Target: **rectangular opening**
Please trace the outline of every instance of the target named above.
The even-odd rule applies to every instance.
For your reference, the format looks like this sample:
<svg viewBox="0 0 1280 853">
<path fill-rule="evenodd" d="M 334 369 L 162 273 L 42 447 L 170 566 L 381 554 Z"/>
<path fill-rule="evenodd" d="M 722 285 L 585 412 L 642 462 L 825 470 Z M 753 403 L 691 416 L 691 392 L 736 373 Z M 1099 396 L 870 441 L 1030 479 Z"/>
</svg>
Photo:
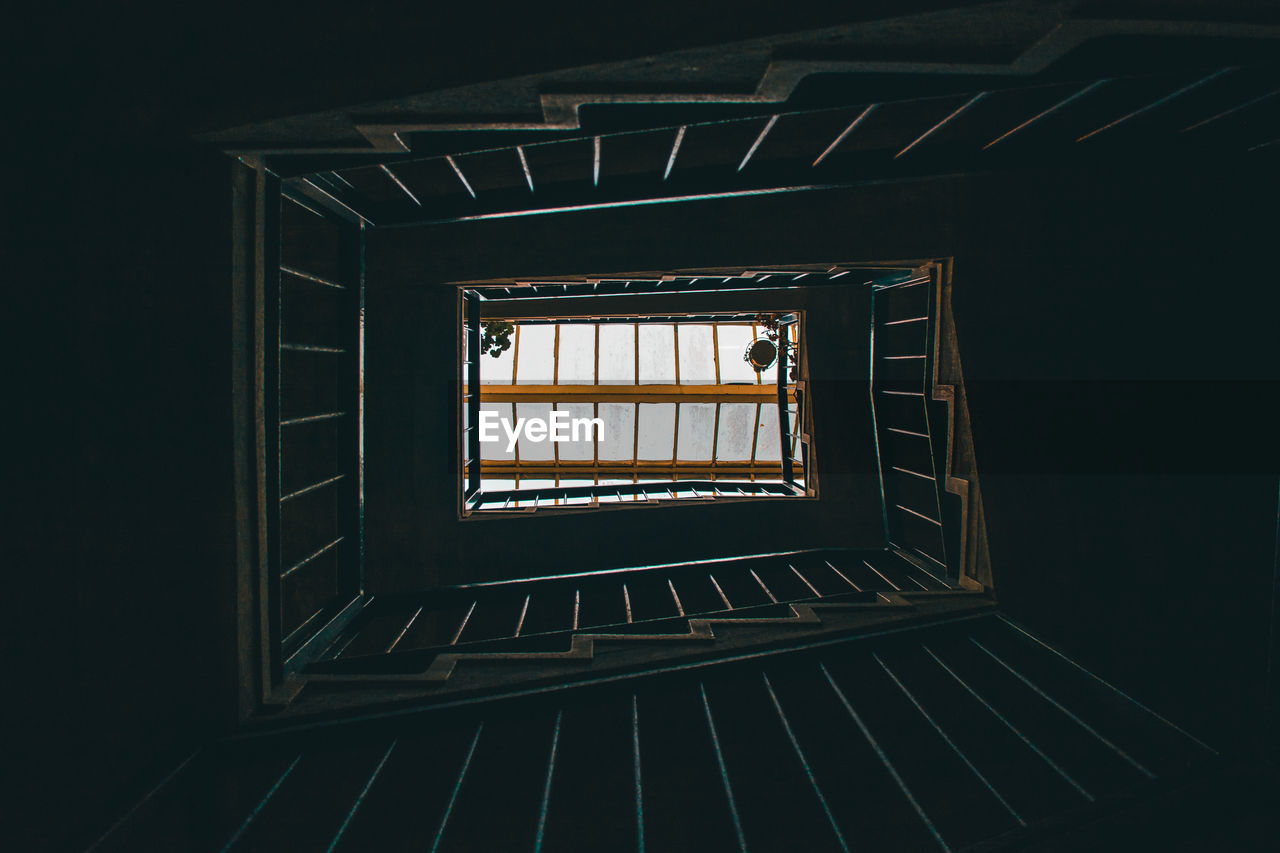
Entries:
<svg viewBox="0 0 1280 853">
<path fill-rule="evenodd" d="M 464 289 L 460 381 L 460 487 L 463 515 L 650 505 L 674 501 L 805 497 L 804 398 L 800 377 L 803 312 L 554 318 L 486 319 L 481 294 Z M 748 363 L 749 348 L 757 361 Z"/>
</svg>

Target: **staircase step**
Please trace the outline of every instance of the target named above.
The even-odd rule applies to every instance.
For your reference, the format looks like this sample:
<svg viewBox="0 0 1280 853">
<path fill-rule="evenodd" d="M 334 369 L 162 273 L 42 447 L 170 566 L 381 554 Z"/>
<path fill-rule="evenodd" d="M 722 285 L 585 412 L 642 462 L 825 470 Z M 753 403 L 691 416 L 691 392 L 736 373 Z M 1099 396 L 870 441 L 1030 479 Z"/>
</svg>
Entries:
<svg viewBox="0 0 1280 853">
<path fill-rule="evenodd" d="M 524 665 L 541 663 L 592 662 L 604 645 L 637 645 L 710 644 L 738 629 L 821 629 L 824 616 L 831 620 L 839 614 L 890 614 L 914 609 L 914 601 L 942 596 L 950 600 L 964 600 L 980 603 L 986 599 L 983 593 L 953 591 L 940 593 L 921 592 L 908 594 L 880 593 L 875 601 L 822 601 L 769 606 L 744 613 L 730 611 L 722 615 L 643 624 L 644 631 L 613 630 L 606 632 L 576 632 L 570 635 L 568 648 L 532 650 L 522 646 L 493 651 L 452 651 L 436 654 L 425 670 L 382 672 L 310 672 L 308 681 L 330 685 L 379 683 L 429 684 L 446 682 L 459 663 L 506 664 Z M 536 640 L 547 645 L 558 645 L 562 638 L 543 637 Z M 661 633 L 653 630 L 664 626 L 688 628 Z"/>
<path fill-rule="evenodd" d="M 548 853 L 565 850 L 638 850 L 635 743 L 636 721 L 631 693 L 609 694 L 565 707 L 561 721 L 555 760 L 549 783 L 541 848 Z M 582 809 L 588 804 L 594 819 L 582 820 Z"/>
<path fill-rule="evenodd" d="M 394 747 L 366 796 L 352 816 L 335 849 L 341 853 L 376 850 L 386 853 L 407 853 L 420 850 L 431 843 L 455 788 L 459 773 L 467 758 L 478 724 L 428 730 L 396 738 Z"/>
<path fill-rule="evenodd" d="M 940 836 L 951 849 L 960 849 L 994 833 L 1001 834 L 1020 827 L 1019 819 L 984 775 L 980 778 L 962 756 L 934 726 L 940 719 L 947 720 L 946 709 L 934 707 L 928 719 L 922 714 L 910 695 L 898 685 L 903 682 L 896 671 L 884 669 L 883 658 L 869 655 L 827 663 L 827 670 L 869 730 L 873 731 L 887 762 L 903 777 L 912 796 Z"/>
<path fill-rule="evenodd" d="M 1118 831 L 1132 844 L 1173 813 L 1188 814 L 1209 795 L 1220 764 L 1213 753 L 992 614 L 819 643 L 651 671 L 591 684 L 497 698 L 403 709 L 402 713 L 288 728 L 228 739 L 199 754 L 105 840 L 102 850 L 409 850 L 869 850 L 1095 849 Z M 1160 774 L 1150 779 L 1120 758 L 1099 734 Z M 899 594 L 922 610 L 957 593 Z M 1183 822 L 1199 838 L 1211 839 L 1218 830 L 1200 818 Z M 1058 703 L 1050 703 L 982 649 L 995 654 Z M 795 605 L 829 616 L 853 605 Z"/>
<path fill-rule="evenodd" d="M 667 690 L 644 690 L 637 693 L 638 733 L 643 814 L 644 848 L 648 850 L 694 849 L 727 853 L 740 850 L 735 829 L 735 815 L 728 799 L 698 686 L 687 682 Z"/>
<path fill-rule="evenodd" d="M 1087 722 L 1106 720 L 1105 729 L 1096 725 L 1106 737 L 1157 775 L 1164 776 L 1181 772 L 1215 754 L 1211 748 L 1189 737 L 1175 725 L 1161 720 L 1079 668 L 1054 654 L 1046 654 L 1046 649 L 1038 642 L 1009 623 L 1001 621 L 974 631 L 974 637 L 979 639 L 988 650 L 1043 690 L 1061 701 L 1069 696 L 1073 710 Z M 1152 726 L 1153 719 L 1161 724 Z"/>
<path fill-rule="evenodd" d="M 760 679 L 708 679 L 704 685 L 705 709 L 714 718 L 718 743 L 748 849 L 787 850 L 795 843 L 795 824 L 807 827 L 805 850 L 839 852 L 842 834 L 827 816 L 824 800 L 808 779 L 804 764 L 789 738 L 785 725 L 771 699 L 772 684 Z M 787 821 L 778 820 L 778 815 L 787 815 Z"/>
<path fill-rule="evenodd" d="M 1059 745 L 1054 758 L 1072 778 L 1097 799 L 1115 795 L 1149 778 L 1145 772 L 1062 711 L 1054 702 L 1071 701 L 1069 697 L 1053 697 L 1053 701 L 1042 696 L 1000 665 L 966 636 L 944 648 L 930 648 L 950 668 L 1034 743 Z"/>
</svg>

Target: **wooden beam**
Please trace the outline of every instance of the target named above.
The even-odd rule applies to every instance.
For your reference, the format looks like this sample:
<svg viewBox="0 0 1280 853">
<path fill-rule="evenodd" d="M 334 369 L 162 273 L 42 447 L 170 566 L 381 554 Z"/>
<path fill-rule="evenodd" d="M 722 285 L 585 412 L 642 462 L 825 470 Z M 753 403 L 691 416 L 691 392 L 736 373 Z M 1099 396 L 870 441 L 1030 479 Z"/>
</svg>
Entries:
<svg viewBox="0 0 1280 853">
<path fill-rule="evenodd" d="M 684 479 L 709 479 L 714 476 L 744 478 L 754 474 L 763 477 L 782 477 L 781 466 L 775 463 L 727 462 L 672 462 L 668 460 L 635 462 L 623 461 L 562 460 L 558 463 L 553 460 L 525 461 L 516 464 L 510 460 L 482 460 L 481 467 L 483 478 L 487 479 L 520 475 L 537 479 L 550 479 L 557 474 L 570 479 L 601 477 L 613 479 L 635 475 L 669 478 L 677 473 Z"/>
<path fill-rule="evenodd" d="M 698 385 L 512 385 L 481 385 L 480 400 L 486 402 L 642 402 L 649 403 L 672 402 L 707 402 L 714 403 L 737 402 L 776 402 L 778 398 L 776 390 L 769 386 L 741 384 Z M 788 399 L 794 402 L 794 389 L 787 388 Z"/>
</svg>

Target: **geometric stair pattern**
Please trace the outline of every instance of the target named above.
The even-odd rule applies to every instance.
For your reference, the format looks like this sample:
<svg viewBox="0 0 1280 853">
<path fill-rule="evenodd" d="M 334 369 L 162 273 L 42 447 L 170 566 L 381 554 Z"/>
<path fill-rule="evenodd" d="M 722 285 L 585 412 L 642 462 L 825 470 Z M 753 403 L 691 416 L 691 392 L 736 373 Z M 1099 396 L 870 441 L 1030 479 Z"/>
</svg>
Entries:
<svg viewBox="0 0 1280 853">
<path fill-rule="evenodd" d="M 306 678 L 314 683 L 438 683 L 447 681 L 461 661 L 520 664 L 593 659 L 599 644 L 708 644 L 736 627 L 806 628 L 823 624 L 824 614 L 911 610 L 915 599 L 943 595 L 982 598 L 982 594 L 950 590 L 947 584 L 915 563 L 891 552 L 824 549 L 525 581 L 437 590 L 424 595 L 375 600 L 345 634 L 337 638 L 319 662 L 307 667 Z"/>
<path fill-rule="evenodd" d="M 1214 767 L 1215 751 L 1000 616 L 988 612 L 943 623 L 855 637 L 535 694 L 234 737 L 199 751 L 100 841 L 100 850 L 492 851 L 872 851 L 998 849 L 1026 846 Z"/>
<path fill-rule="evenodd" d="M 1186 156 L 1220 159 L 1274 155 L 1280 126 L 1279 72 L 1271 63 L 1254 67 L 1189 67 L 1169 72 L 992 82 L 990 87 L 816 109 L 778 104 L 778 112 L 728 119 L 712 117 L 691 120 L 688 110 L 675 104 L 670 115 L 654 114 L 652 104 L 639 109 L 639 130 L 581 132 L 574 138 L 517 143 L 477 138 L 453 143 L 453 154 L 395 155 L 378 165 L 365 164 L 285 177 L 286 189 L 376 226 L 396 226 L 540 213 L 560 209 L 591 210 L 646 201 L 692 200 L 936 175 L 1060 164 Z M 846 96 L 857 98 L 867 87 L 853 84 Z"/>
</svg>

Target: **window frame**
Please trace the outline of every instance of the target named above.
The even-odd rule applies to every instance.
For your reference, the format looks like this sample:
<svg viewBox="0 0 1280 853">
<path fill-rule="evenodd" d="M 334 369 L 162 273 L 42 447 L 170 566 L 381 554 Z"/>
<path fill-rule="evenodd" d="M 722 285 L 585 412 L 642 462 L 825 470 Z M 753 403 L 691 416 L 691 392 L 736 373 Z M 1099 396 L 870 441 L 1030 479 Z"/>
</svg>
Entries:
<svg viewBox="0 0 1280 853">
<path fill-rule="evenodd" d="M 759 500 L 780 497 L 817 498 L 815 479 L 808 474 L 810 436 L 806 427 L 808 411 L 805 375 L 805 311 L 801 308 L 778 309 L 771 306 L 755 313 L 733 310 L 693 312 L 576 314 L 561 316 L 545 314 L 500 318 L 517 324 L 513 334 L 510 383 L 487 383 L 480 377 L 478 343 L 485 316 L 481 306 L 484 301 L 473 287 L 459 287 L 459 358 L 458 431 L 459 493 L 458 518 L 468 520 L 530 513 L 549 514 L 652 505 L 686 505 L 694 502 Z M 511 390 L 513 411 L 519 397 L 519 338 L 521 325 L 592 325 L 597 330 L 592 384 L 558 382 L 559 355 L 553 350 L 553 385 L 522 386 L 531 392 L 563 387 L 568 397 L 580 396 L 583 390 L 598 392 L 605 386 L 600 383 L 599 330 L 611 323 L 633 324 L 637 343 L 633 354 L 637 362 L 630 384 L 614 385 L 622 396 L 657 396 L 652 402 L 677 402 L 672 459 L 645 462 L 634 449 L 631 457 L 616 464 L 601 463 L 597 439 L 591 460 L 560 460 L 557 452 L 551 461 L 531 465 L 518 459 L 518 447 L 511 465 L 510 477 L 489 478 L 511 481 L 517 488 L 522 477 L 552 480 L 550 489 L 573 501 L 547 504 L 532 490 L 522 490 L 539 503 L 525 507 L 523 499 L 505 501 L 500 508 L 487 508 L 475 498 L 486 494 L 482 485 L 473 490 L 467 485 L 480 480 L 473 471 L 485 463 L 478 448 L 478 418 L 482 394 L 470 392 L 471 383 Z M 794 353 L 788 360 L 778 358 L 775 379 L 769 383 L 758 373 L 754 385 L 733 383 L 728 387 L 749 387 L 758 392 L 770 386 L 778 389 L 780 457 L 774 478 L 759 478 L 756 444 L 763 401 L 751 400 L 757 404 L 751 461 L 717 461 L 720 407 L 734 399 L 702 400 L 693 394 L 685 401 L 683 391 L 703 387 L 722 388 L 718 332 L 723 325 L 754 323 L 749 341 L 763 335 L 756 320 L 760 314 L 784 315 Z M 679 324 L 711 325 L 716 385 L 691 387 L 680 382 Z M 678 460 L 679 402 L 710 402 L 716 405 L 711 461 Z M 641 382 L 639 340 L 641 324 L 672 324 L 676 384 L 657 385 Z M 584 479 L 563 476 L 579 467 L 590 486 L 563 486 L 560 481 Z M 598 490 L 604 485 L 617 494 L 593 496 L 581 504 L 582 490 Z M 632 440 L 638 440 L 640 402 L 636 399 Z M 598 416 L 600 401 L 592 400 L 594 416 Z M 786 376 L 793 363 L 797 379 Z M 652 388 L 656 395 L 641 394 L 642 388 Z M 554 407 L 573 400 L 558 400 L 550 401 Z M 801 416 L 791 424 L 791 409 Z M 631 483 L 602 482 L 629 478 Z M 469 352 L 477 352 L 476 359 L 468 359 Z M 475 408 L 463 411 L 468 402 Z M 794 468 L 804 473 L 795 477 Z M 544 471 L 551 476 L 536 476 Z"/>
</svg>

